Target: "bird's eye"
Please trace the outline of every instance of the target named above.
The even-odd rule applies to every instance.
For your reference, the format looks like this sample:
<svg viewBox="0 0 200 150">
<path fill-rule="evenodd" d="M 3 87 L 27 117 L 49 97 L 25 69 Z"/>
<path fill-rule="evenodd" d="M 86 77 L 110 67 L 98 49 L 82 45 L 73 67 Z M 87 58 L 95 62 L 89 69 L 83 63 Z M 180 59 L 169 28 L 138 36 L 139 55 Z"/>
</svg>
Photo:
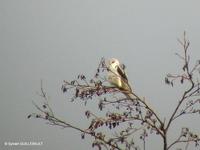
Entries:
<svg viewBox="0 0 200 150">
<path fill-rule="evenodd" d="M 113 63 L 115 63 L 115 61 L 110 62 Z"/>
</svg>

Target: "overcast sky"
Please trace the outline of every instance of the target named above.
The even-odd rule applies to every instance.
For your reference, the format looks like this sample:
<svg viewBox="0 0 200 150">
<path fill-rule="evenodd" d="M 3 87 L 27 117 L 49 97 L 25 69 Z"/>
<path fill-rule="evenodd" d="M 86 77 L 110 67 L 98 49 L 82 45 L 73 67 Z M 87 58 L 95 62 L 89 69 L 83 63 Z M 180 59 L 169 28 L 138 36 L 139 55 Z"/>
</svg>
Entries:
<svg viewBox="0 0 200 150">
<path fill-rule="evenodd" d="M 191 42 L 190 50 L 192 59 L 195 60 L 200 58 L 200 34 L 199 30 L 200 24 L 200 1 L 196 0 L 170 0 L 166 1 L 156 0 L 147 1 L 141 0 L 62 0 L 0 0 L 0 107 L 0 147 L 4 150 L 12 149 L 19 150 L 43 150 L 50 149 L 69 150 L 92 149 L 89 141 L 81 140 L 79 133 L 69 129 L 63 129 L 46 125 L 44 121 L 33 119 L 29 120 L 26 118 L 28 114 L 36 111 L 31 101 L 39 102 L 40 104 L 41 100 L 36 93 L 40 88 L 40 80 L 43 79 L 45 89 L 48 93 L 50 97 L 50 102 L 57 115 L 75 124 L 86 126 L 83 113 L 86 108 L 82 104 L 76 103 L 70 103 L 66 97 L 60 90 L 63 79 L 72 80 L 78 73 L 84 73 L 89 76 L 93 75 L 102 56 L 108 58 L 113 57 L 117 58 L 127 66 L 129 80 L 135 91 L 141 96 L 145 96 L 162 118 L 169 116 L 177 103 L 177 99 L 180 95 L 181 89 L 175 90 L 164 84 L 164 76 L 170 72 L 175 73 L 180 66 L 181 62 L 173 53 L 182 51 L 176 39 L 182 36 L 185 29 Z M 43 142 L 43 146 L 5 146 L 4 142 L 28 142 L 30 141 Z M 184 126 L 193 124 L 194 129 L 200 132 L 199 126 L 200 120 L 198 115 L 197 121 L 193 118 L 184 118 L 183 122 Z M 161 144 L 148 145 L 148 149 L 158 149 Z M 94 110 L 98 108 L 93 107 Z"/>
</svg>

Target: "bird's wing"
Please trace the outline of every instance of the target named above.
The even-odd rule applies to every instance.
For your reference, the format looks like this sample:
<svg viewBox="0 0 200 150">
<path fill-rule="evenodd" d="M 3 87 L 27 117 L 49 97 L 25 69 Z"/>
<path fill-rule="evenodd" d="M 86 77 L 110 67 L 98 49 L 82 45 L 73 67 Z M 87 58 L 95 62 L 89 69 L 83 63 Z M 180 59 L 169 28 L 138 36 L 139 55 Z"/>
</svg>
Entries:
<svg viewBox="0 0 200 150">
<path fill-rule="evenodd" d="M 121 77 L 127 81 L 128 81 L 128 79 L 123 69 L 119 66 L 117 67 L 117 71 Z"/>
</svg>

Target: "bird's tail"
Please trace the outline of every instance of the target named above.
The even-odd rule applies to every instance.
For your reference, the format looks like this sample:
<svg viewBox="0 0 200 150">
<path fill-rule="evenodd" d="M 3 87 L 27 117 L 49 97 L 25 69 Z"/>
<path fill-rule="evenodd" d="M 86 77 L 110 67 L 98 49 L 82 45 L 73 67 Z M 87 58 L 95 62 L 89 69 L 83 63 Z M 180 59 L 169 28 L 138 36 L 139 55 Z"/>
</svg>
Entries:
<svg viewBox="0 0 200 150">
<path fill-rule="evenodd" d="M 137 102 L 141 103 L 138 105 L 142 104 L 143 105 L 150 110 L 155 111 L 155 109 L 153 109 L 153 107 L 148 103 L 146 103 L 148 102 L 144 100 L 146 99 L 142 99 L 138 97 L 138 96 L 133 93 L 133 91 L 123 91 L 123 93 L 126 97 L 128 101 L 129 99 L 131 101 L 135 104 Z"/>
<path fill-rule="evenodd" d="M 126 99 L 132 101 L 134 104 L 138 102 L 140 103 L 150 110 L 155 111 L 150 105 L 150 104 L 145 101 L 145 98 L 142 99 L 138 97 L 138 96 L 134 94 L 134 92 L 128 82 L 129 81 L 123 80 L 122 81 L 122 86 L 120 90 L 122 91 L 122 92 L 126 97 Z"/>
<path fill-rule="evenodd" d="M 133 93 L 132 91 L 123 91 L 123 94 L 126 96 L 127 100 L 135 101 L 137 98 Z"/>
</svg>

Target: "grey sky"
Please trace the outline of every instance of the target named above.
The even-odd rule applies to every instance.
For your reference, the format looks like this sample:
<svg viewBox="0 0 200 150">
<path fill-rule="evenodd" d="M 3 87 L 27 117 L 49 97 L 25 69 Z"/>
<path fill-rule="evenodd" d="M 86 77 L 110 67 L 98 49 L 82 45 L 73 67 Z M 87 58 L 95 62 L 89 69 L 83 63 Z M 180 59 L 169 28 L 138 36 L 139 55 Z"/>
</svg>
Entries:
<svg viewBox="0 0 200 150">
<path fill-rule="evenodd" d="M 18 142 L 29 141 L 43 141 L 43 145 L 38 147 L 26 146 L 13 147 L 15 150 L 30 149 L 42 150 L 47 149 L 73 150 L 86 149 L 92 149 L 88 141 L 81 141 L 78 133 L 68 129 L 63 130 L 59 128 L 48 126 L 42 121 L 33 119 L 27 121 L 26 116 L 30 113 L 36 111 L 31 101 L 41 102 L 39 98 L 36 94 L 40 87 L 40 79 L 44 80 L 46 90 L 51 98 L 51 103 L 58 115 L 72 122 L 79 123 L 83 116 L 82 112 L 86 109 L 80 104 L 76 105 L 68 102 L 66 96 L 61 93 L 60 89 L 62 81 L 65 79 L 71 80 L 76 75 L 80 73 L 86 73 L 86 75 L 93 75 L 101 57 L 115 57 L 126 64 L 129 79 L 138 94 L 146 97 L 163 118 L 170 115 L 170 111 L 176 103 L 176 99 L 179 95 L 177 91 L 164 85 L 163 79 L 166 73 L 171 72 L 176 72 L 178 67 L 180 67 L 180 62 L 174 54 L 176 52 L 180 52 L 180 48 L 176 40 L 186 30 L 191 42 L 191 57 L 195 60 L 200 57 L 199 43 L 200 35 L 199 29 L 200 25 L 200 1 L 194 0 L 170 0 L 166 1 L 154 0 L 150 1 L 124 0 L 65 0 L 61 1 L 43 0 L 0 0 L 0 99 L 0 117 L 1 121 L 0 130 L 0 148 L 7 150 L 11 148 L 4 146 L 3 142 L 14 141 Z M 186 118 L 185 125 L 199 123 L 192 118 Z M 194 125 L 195 129 L 200 130 L 199 127 Z M 157 148 L 156 145 L 149 148 Z M 86 126 L 85 121 L 82 126 Z"/>
</svg>

